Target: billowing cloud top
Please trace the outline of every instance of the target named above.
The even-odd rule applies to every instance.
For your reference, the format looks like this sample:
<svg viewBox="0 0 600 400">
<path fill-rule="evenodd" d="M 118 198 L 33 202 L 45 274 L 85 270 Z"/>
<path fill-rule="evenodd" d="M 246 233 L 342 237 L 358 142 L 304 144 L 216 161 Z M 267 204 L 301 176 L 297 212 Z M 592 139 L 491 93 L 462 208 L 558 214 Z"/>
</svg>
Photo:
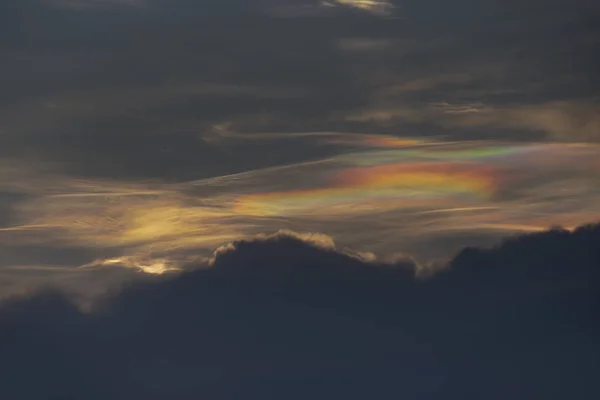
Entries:
<svg viewBox="0 0 600 400">
<path fill-rule="evenodd" d="M 107 398 L 152 399 L 235 398 L 398 398 L 421 399 L 506 398 L 516 394 L 534 398 L 595 398 L 600 394 L 597 384 L 600 324 L 600 226 L 589 225 L 572 231 L 554 230 L 511 239 L 492 250 L 466 249 L 452 260 L 450 268 L 428 277 L 414 278 L 415 265 L 406 259 L 387 263 L 373 262 L 347 252 L 336 251 L 325 238 L 303 238 L 286 233 L 236 243 L 218 252 L 210 268 L 201 268 L 179 275 L 139 282 L 83 312 L 60 294 L 44 292 L 0 306 L 0 371 L 4 379 L 0 394 L 4 398 L 24 399 L 57 398 L 103 399 Z"/>
</svg>

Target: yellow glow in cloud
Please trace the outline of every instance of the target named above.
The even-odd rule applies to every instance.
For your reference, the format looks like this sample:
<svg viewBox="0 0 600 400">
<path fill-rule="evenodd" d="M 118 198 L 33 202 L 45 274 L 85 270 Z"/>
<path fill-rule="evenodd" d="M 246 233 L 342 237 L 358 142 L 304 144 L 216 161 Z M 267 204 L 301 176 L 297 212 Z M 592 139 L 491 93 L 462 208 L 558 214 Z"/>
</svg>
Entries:
<svg viewBox="0 0 600 400">
<path fill-rule="evenodd" d="M 40 187 L 39 194 L 14 206 L 15 216 L 23 223 L 0 229 L 3 233 L 0 240 L 9 243 L 16 241 L 31 243 L 50 242 L 69 246 L 118 247 L 128 248 L 151 247 L 152 251 L 161 252 L 197 246 L 215 246 L 240 236 L 237 224 L 223 224 L 224 220 L 233 215 L 227 209 L 199 204 L 195 199 L 187 197 L 178 192 L 178 188 L 165 185 L 144 185 L 96 181 L 56 180 L 54 187 Z M 30 190 L 34 195 L 35 185 Z M 12 240 L 8 235 L 14 233 Z"/>
<path fill-rule="evenodd" d="M 107 266 L 119 266 L 119 267 L 135 269 L 145 273 L 159 275 L 173 271 L 178 271 L 181 269 L 174 265 L 170 260 L 162 258 L 152 259 L 144 259 L 143 257 L 129 256 L 125 256 L 121 257 L 96 260 L 92 263 L 81 266 L 80 268 L 95 268 Z"/>
</svg>

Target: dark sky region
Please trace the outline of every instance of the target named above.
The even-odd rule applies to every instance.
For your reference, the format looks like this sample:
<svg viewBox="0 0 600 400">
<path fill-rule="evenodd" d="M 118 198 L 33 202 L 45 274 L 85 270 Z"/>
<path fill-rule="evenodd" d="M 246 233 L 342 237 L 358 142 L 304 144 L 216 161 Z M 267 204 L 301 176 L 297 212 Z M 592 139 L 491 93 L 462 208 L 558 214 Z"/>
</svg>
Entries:
<svg viewBox="0 0 600 400">
<path fill-rule="evenodd" d="M 600 6 L 593 0 L 322 0 L 0 0 L 0 399 L 314 399 L 600 399 L 600 143 Z"/>
</svg>

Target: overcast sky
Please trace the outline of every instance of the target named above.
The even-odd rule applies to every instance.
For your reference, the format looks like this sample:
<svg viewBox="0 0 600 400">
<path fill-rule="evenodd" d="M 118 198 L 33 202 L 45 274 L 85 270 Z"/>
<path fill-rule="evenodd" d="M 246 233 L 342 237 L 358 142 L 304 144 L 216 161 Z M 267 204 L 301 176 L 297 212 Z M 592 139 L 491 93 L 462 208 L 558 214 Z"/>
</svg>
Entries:
<svg viewBox="0 0 600 400">
<path fill-rule="evenodd" d="M 599 5 L 593 0 L 400 0 L 387 2 L 375 0 L 3 0 L 0 5 L 0 283 L 3 295 L 41 284 L 59 284 L 91 291 L 128 274 L 113 271 L 114 266 L 153 273 L 184 268 L 193 259 L 211 257 L 214 249 L 231 241 L 284 230 L 325 236 L 339 246 L 383 260 L 407 254 L 425 264 L 450 258 L 465 245 L 488 246 L 505 236 L 560 225 L 567 228 L 600 219 Z M 87 271 L 105 267 L 112 272 L 89 279 Z"/>
<path fill-rule="evenodd" d="M 600 1 L 591 0 L 0 0 L 0 400 L 591 400 L 600 399 Z"/>
</svg>

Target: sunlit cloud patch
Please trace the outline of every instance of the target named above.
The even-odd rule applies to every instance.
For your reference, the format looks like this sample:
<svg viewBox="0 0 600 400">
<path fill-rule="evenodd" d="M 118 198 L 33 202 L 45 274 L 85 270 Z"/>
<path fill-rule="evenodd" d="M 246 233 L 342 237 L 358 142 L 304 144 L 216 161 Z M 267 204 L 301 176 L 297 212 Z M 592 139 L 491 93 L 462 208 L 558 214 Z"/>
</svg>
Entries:
<svg viewBox="0 0 600 400">
<path fill-rule="evenodd" d="M 554 225 L 569 227 L 600 219 L 600 147 L 592 144 L 469 142 L 448 142 L 397 137 L 326 132 L 297 134 L 309 140 L 338 147 L 339 154 L 328 158 L 173 184 L 152 182 L 74 179 L 56 172 L 36 172 L 34 166 L 3 166 L 0 190 L 22 193 L 23 198 L 11 205 L 11 223 L 0 227 L 0 246 L 42 246 L 66 249 L 94 249 L 95 256 L 84 265 L 88 268 L 121 268 L 153 274 L 160 274 L 185 268 L 194 257 L 210 257 L 214 249 L 225 243 L 282 229 L 306 232 L 319 232 L 334 237 L 337 243 L 385 256 L 398 251 L 397 243 L 426 242 L 440 236 L 467 232 L 490 235 L 504 235 L 508 232 L 535 231 Z M 281 135 L 270 134 L 237 140 L 284 140 Z M 5 261 L 12 265 L 24 265 L 16 258 Z"/>
</svg>

